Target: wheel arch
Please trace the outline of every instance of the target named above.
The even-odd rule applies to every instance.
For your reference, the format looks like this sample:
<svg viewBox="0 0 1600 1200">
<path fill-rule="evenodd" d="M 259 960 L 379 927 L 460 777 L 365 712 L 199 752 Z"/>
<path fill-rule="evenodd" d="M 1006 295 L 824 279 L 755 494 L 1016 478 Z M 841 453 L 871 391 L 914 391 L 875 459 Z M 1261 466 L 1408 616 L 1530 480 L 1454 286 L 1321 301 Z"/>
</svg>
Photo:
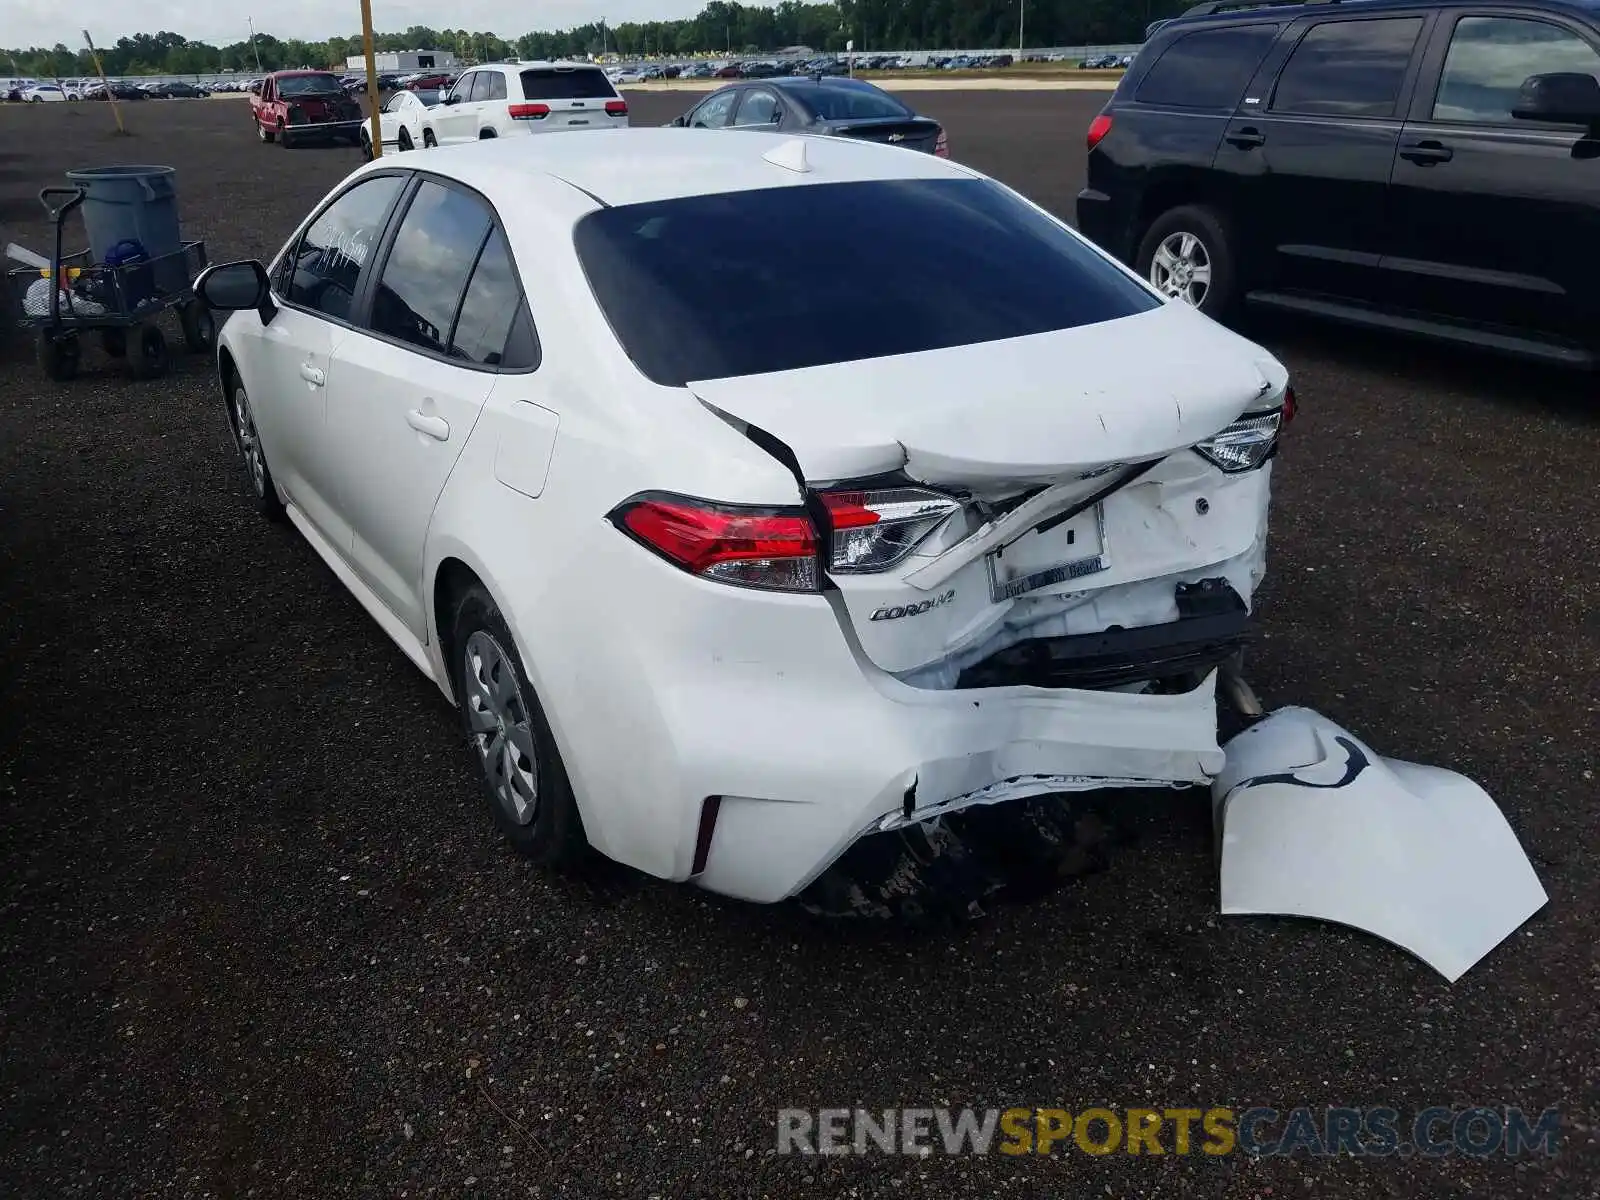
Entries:
<svg viewBox="0 0 1600 1200">
<path fill-rule="evenodd" d="M 242 453 L 238 432 L 230 410 L 230 398 L 233 389 L 240 377 L 237 365 L 232 353 L 218 338 L 217 362 L 218 381 L 221 389 L 223 414 L 228 432 L 236 453 Z"/>
</svg>

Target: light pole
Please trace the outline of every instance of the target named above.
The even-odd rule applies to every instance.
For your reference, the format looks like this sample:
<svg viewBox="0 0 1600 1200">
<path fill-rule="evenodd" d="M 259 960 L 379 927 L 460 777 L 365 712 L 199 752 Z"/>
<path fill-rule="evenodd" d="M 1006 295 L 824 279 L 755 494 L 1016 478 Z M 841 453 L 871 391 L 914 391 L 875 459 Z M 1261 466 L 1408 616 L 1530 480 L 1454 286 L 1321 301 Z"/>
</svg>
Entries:
<svg viewBox="0 0 1600 1200">
<path fill-rule="evenodd" d="M 263 73 L 260 59 L 259 50 L 256 39 L 256 33 L 253 26 L 253 17 L 247 17 L 250 31 L 250 39 L 252 48 L 257 66 L 258 74 Z"/>
<path fill-rule="evenodd" d="M 1023 45 L 1025 22 L 1025 0 L 1019 0 L 1019 27 L 1017 60 L 1020 66 L 1023 56 Z"/>
</svg>

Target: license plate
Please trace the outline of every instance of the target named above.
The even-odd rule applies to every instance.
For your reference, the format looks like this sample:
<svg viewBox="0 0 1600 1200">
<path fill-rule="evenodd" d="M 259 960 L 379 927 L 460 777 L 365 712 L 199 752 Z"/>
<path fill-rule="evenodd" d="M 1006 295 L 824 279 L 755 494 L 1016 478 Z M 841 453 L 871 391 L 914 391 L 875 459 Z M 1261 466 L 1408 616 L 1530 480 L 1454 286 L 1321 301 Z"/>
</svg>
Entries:
<svg viewBox="0 0 1600 1200">
<path fill-rule="evenodd" d="M 987 557 L 992 600 L 997 603 L 1099 573 L 1109 568 L 1103 506 L 1098 504 L 1069 521 L 1043 532 L 1032 532 Z"/>
<path fill-rule="evenodd" d="M 586 119 L 570 119 L 566 122 L 568 126 L 587 126 L 590 122 Z"/>
</svg>

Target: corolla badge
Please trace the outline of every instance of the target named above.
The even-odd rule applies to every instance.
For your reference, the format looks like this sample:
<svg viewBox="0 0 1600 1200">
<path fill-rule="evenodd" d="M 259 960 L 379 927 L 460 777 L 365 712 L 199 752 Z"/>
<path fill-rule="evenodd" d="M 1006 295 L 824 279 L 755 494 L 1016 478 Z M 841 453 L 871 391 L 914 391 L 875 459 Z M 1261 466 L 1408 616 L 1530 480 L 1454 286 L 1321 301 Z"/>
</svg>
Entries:
<svg viewBox="0 0 1600 1200">
<path fill-rule="evenodd" d="M 871 614 L 870 621 L 892 620 L 922 614 L 952 602 L 956 592 L 952 589 L 939 596 L 911 604 L 880 607 Z"/>
</svg>

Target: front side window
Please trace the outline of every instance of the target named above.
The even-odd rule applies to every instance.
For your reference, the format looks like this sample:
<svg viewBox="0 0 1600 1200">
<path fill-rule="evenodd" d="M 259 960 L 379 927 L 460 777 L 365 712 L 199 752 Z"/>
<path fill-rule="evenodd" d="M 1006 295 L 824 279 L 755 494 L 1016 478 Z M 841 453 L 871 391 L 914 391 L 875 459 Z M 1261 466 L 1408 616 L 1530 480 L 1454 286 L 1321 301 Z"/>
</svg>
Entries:
<svg viewBox="0 0 1600 1200">
<path fill-rule="evenodd" d="M 403 184 L 399 176 L 378 176 L 362 181 L 341 195 L 316 219 L 281 263 L 281 293 L 286 301 L 339 320 L 348 320 L 361 273 L 382 233 L 388 213 Z"/>
<path fill-rule="evenodd" d="M 1137 88 L 1135 101 L 1170 107 L 1232 110 L 1237 107 L 1251 78 L 1278 36 L 1278 25 L 1254 25 L 1192 32 L 1175 40 L 1159 57 Z"/>
<path fill-rule="evenodd" d="M 1393 117 L 1408 66 L 1423 25 L 1422 17 L 1389 19 L 1329 21 L 1314 26 L 1297 45 L 1280 76 L 1270 108 L 1276 113 L 1376 118 Z"/>
<path fill-rule="evenodd" d="M 425 180 L 418 188 L 400 224 L 373 295 L 370 325 L 374 332 L 438 355 L 447 353 L 451 331 L 463 291 L 492 222 L 483 203 L 458 190 Z"/>
<path fill-rule="evenodd" d="M 1463 17 L 1455 27 L 1432 111 L 1432 120 L 1518 125 L 1512 115 L 1524 81 L 1532 75 L 1548 73 L 1583 73 L 1600 79 L 1600 56 L 1590 44 L 1567 29 L 1539 20 L 1505 17 Z"/>
<path fill-rule="evenodd" d="M 648 378 L 663 385 L 780 371 L 1002 340 L 1107 321 L 1160 307 L 1161 301 L 1077 236 L 988 179 L 917 179 L 788 186 L 612 207 L 582 217 L 575 230 L 575 247 L 592 290 L 624 351 Z"/>
<path fill-rule="evenodd" d="M 471 93 L 477 74 L 476 72 L 469 72 L 456 80 L 450 89 L 450 95 L 454 97 L 460 102 L 467 102 L 471 97 Z"/>
</svg>

